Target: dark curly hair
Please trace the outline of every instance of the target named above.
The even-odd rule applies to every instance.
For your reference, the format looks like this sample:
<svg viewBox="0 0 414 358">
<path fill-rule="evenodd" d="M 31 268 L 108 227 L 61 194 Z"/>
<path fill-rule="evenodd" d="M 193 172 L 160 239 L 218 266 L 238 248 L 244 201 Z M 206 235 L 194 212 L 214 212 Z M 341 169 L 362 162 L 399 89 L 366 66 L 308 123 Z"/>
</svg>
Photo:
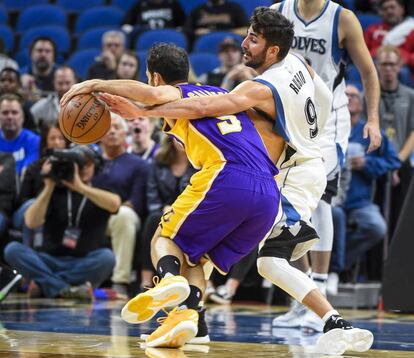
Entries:
<svg viewBox="0 0 414 358">
<path fill-rule="evenodd" d="M 276 10 L 265 7 L 257 7 L 254 11 L 250 21 L 253 31 L 263 36 L 266 41 L 267 47 L 277 45 L 280 50 L 278 56 L 279 60 L 284 59 L 288 53 L 291 47 L 294 35 L 294 26 L 292 22 Z"/>
<path fill-rule="evenodd" d="M 148 71 L 152 74 L 156 72 L 159 73 L 167 84 L 173 84 L 181 82 L 188 82 L 189 64 L 188 55 L 184 49 L 180 48 L 173 44 L 159 43 L 150 48 L 147 55 L 147 65 Z"/>
</svg>

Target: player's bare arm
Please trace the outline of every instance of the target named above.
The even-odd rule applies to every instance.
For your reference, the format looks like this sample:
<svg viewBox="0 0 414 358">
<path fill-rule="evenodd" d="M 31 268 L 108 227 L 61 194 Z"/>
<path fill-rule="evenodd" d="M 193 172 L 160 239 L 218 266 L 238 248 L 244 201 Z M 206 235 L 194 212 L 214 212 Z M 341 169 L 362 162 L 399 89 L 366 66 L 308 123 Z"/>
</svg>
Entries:
<svg viewBox="0 0 414 358">
<path fill-rule="evenodd" d="M 150 105 L 161 104 L 177 100 L 181 98 L 179 90 L 173 86 L 165 85 L 154 87 L 138 81 L 132 80 L 89 80 L 72 86 L 71 89 L 61 98 L 61 105 L 64 106 L 72 97 L 80 94 L 96 92 L 103 92 L 127 98 L 131 100 Z"/>
<path fill-rule="evenodd" d="M 360 73 L 364 89 L 367 105 L 367 112 L 368 114 L 367 123 L 364 129 L 364 138 L 369 136 L 370 140 L 369 152 L 378 148 L 381 143 L 381 135 L 379 127 L 379 116 L 378 112 L 380 91 L 378 78 L 376 69 L 371 56 L 365 43 L 361 26 L 355 15 L 350 10 L 342 9 L 339 20 L 339 30 L 340 46 L 345 47 L 355 65 Z"/>
<path fill-rule="evenodd" d="M 263 85 L 254 81 L 245 81 L 229 93 L 215 96 L 209 96 L 194 98 L 189 98 L 149 108 L 141 108 L 140 116 L 148 116 L 190 119 L 197 119 L 209 116 L 220 116 L 232 114 L 244 111 L 250 108 L 255 107 L 259 108 L 273 117 L 275 112 L 273 103 L 270 107 L 267 102 L 273 97 L 270 89 Z"/>
</svg>

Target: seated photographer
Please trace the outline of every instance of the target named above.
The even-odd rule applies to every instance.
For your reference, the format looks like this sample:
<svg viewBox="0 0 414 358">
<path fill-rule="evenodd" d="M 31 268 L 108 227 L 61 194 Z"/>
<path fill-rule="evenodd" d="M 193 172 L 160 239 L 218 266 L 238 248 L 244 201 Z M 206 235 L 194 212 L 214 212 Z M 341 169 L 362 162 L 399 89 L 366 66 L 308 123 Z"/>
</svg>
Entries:
<svg viewBox="0 0 414 358">
<path fill-rule="evenodd" d="M 43 188 L 43 177 L 41 173 L 43 166 L 48 166 L 45 163 L 47 159 L 47 149 L 63 149 L 68 147 L 69 143 L 62 134 L 57 123 L 50 126 L 45 125 L 41 128 L 39 153 L 40 159 L 30 164 L 24 174 L 17 202 L 18 208 L 13 215 L 13 226 L 14 228 L 23 232 L 23 243 L 27 245 L 31 246 L 33 237 L 33 231 L 28 229 L 26 225 L 24 225 L 24 215 L 27 209 L 33 202 Z"/>
<path fill-rule="evenodd" d="M 118 195 L 91 185 L 97 161 L 97 154 L 86 146 L 77 146 L 68 150 L 54 150 L 52 155 L 43 168 L 44 180 L 44 187 L 33 203 L 25 212 L 25 224 L 32 229 L 43 226 L 43 242 L 37 251 L 18 242 L 12 242 L 7 245 L 4 251 L 5 260 L 26 278 L 32 280 L 29 290 L 29 297 L 51 297 L 76 298 L 91 301 L 93 297 L 92 287 L 97 287 L 109 277 L 115 264 L 115 258 L 111 250 L 105 247 L 105 232 L 110 215 L 118 211 L 121 203 Z"/>
</svg>

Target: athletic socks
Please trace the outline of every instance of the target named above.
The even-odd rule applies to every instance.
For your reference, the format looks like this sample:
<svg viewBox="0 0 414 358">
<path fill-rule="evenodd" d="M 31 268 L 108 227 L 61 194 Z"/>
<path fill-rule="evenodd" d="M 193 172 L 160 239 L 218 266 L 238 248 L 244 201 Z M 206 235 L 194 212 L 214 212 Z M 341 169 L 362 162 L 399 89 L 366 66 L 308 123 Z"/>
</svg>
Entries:
<svg viewBox="0 0 414 358">
<path fill-rule="evenodd" d="M 316 284 L 318 288 L 325 297 L 326 295 L 326 290 L 327 284 L 328 274 L 323 274 L 312 272 L 311 277 Z"/>
<path fill-rule="evenodd" d="M 172 276 L 176 276 L 180 275 L 180 273 L 181 265 L 179 260 L 176 256 L 170 255 L 168 255 L 163 257 L 158 261 L 157 266 L 157 272 L 161 278 Z"/>
<path fill-rule="evenodd" d="M 202 293 L 200 289 L 196 286 L 190 285 L 190 294 L 186 300 L 180 305 L 180 307 L 184 306 L 187 308 L 197 310 L 199 307 L 200 302 L 202 297 Z"/>
</svg>

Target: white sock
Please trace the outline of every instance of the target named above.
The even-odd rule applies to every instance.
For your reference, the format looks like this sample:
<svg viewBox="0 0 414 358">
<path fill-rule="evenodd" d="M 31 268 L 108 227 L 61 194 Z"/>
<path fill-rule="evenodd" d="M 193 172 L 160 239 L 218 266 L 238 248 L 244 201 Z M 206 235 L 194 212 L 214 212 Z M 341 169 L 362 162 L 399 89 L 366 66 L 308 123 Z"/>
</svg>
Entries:
<svg viewBox="0 0 414 358">
<path fill-rule="evenodd" d="M 319 289 L 324 296 L 326 296 L 326 290 L 328 275 L 327 273 L 325 274 L 318 273 L 312 272 L 311 277 L 316 284 Z"/>
<path fill-rule="evenodd" d="M 323 321 L 325 322 L 331 317 L 335 315 L 335 316 L 339 316 L 341 315 L 337 312 L 339 311 L 333 310 L 331 310 L 327 312 L 322 318 Z"/>
</svg>

